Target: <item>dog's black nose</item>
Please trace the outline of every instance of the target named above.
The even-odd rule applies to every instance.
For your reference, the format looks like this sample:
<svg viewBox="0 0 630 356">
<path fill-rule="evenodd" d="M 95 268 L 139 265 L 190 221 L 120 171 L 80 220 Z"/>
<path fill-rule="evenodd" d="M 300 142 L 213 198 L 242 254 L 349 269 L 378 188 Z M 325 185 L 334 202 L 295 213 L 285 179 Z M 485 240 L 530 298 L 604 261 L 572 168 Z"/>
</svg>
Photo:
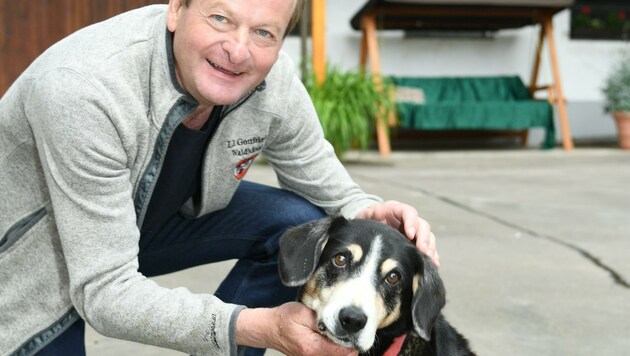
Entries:
<svg viewBox="0 0 630 356">
<path fill-rule="evenodd" d="M 344 330 L 345 330 L 349 333 L 354 333 L 362 329 L 366 324 L 367 320 L 367 316 L 363 313 L 361 309 L 352 306 L 343 308 L 339 313 L 339 320 Z"/>
</svg>

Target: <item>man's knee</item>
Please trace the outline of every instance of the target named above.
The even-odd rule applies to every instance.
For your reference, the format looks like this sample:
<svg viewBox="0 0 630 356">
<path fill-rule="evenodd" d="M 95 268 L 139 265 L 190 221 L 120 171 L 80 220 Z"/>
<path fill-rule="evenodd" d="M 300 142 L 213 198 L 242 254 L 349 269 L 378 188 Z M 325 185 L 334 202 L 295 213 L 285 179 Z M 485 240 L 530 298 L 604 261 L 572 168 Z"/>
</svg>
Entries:
<svg viewBox="0 0 630 356">
<path fill-rule="evenodd" d="M 273 220 L 275 221 L 272 233 L 270 230 L 269 240 L 265 243 L 268 254 L 275 256 L 279 248 L 279 237 L 288 229 L 303 224 L 307 222 L 324 218 L 326 214 L 322 209 L 314 205 L 307 200 L 295 194 L 293 199 L 285 199 L 284 203 L 278 207 L 277 211 L 273 212 Z"/>
<path fill-rule="evenodd" d="M 327 215 L 322 209 L 314 205 L 306 199 L 296 195 L 295 198 L 287 201 L 287 204 L 283 205 L 281 209 L 277 213 L 280 221 L 282 221 L 286 228 L 296 226 L 307 222 L 323 218 Z"/>
</svg>

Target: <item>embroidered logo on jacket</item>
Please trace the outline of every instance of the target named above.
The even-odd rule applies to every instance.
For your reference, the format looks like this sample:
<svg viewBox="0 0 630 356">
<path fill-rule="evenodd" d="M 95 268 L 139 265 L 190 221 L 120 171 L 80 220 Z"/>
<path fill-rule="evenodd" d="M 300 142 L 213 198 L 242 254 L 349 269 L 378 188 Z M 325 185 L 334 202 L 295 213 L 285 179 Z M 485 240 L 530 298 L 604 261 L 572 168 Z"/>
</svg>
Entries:
<svg viewBox="0 0 630 356">
<path fill-rule="evenodd" d="M 258 154 L 255 154 L 238 162 L 234 170 L 234 175 L 237 180 L 241 180 L 246 174 L 249 168 L 253 162 L 257 155 Z"/>
<path fill-rule="evenodd" d="M 248 155 L 259 152 L 263 147 L 264 142 L 267 137 L 254 136 L 256 137 L 234 139 L 226 141 L 227 147 L 231 152 L 233 156 L 241 156 Z"/>
</svg>

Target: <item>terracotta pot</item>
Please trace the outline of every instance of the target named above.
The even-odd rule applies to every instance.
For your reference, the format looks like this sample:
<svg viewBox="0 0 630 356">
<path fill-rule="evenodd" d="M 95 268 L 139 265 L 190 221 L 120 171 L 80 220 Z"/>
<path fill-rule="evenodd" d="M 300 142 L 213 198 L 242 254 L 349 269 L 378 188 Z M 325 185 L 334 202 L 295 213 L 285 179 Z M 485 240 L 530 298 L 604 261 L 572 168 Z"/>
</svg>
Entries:
<svg viewBox="0 0 630 356">
<path fill-rule="evenodd" d="M 614 112 L 613 115 L 616 122 L 620 148 L 625 149 L 630 149 L 630 112 Z"/>
</svg>

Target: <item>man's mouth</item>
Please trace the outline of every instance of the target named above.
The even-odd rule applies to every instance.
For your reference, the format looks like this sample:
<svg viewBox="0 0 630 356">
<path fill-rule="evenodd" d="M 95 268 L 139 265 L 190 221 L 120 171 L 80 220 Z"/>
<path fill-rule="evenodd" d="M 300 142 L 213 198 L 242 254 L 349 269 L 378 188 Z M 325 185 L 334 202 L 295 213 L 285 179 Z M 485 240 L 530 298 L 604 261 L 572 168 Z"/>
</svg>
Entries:
<svg viewBox="0 0 630 356">
<path fill-rule="evenodd" d="M 234 76 L 238 76 L 242 74 L 244 72 L 236 72 L 230 71 L 224 68 L 209 60 L 206 61 L 215 69 L 223 73 Z"/>
</svg>

